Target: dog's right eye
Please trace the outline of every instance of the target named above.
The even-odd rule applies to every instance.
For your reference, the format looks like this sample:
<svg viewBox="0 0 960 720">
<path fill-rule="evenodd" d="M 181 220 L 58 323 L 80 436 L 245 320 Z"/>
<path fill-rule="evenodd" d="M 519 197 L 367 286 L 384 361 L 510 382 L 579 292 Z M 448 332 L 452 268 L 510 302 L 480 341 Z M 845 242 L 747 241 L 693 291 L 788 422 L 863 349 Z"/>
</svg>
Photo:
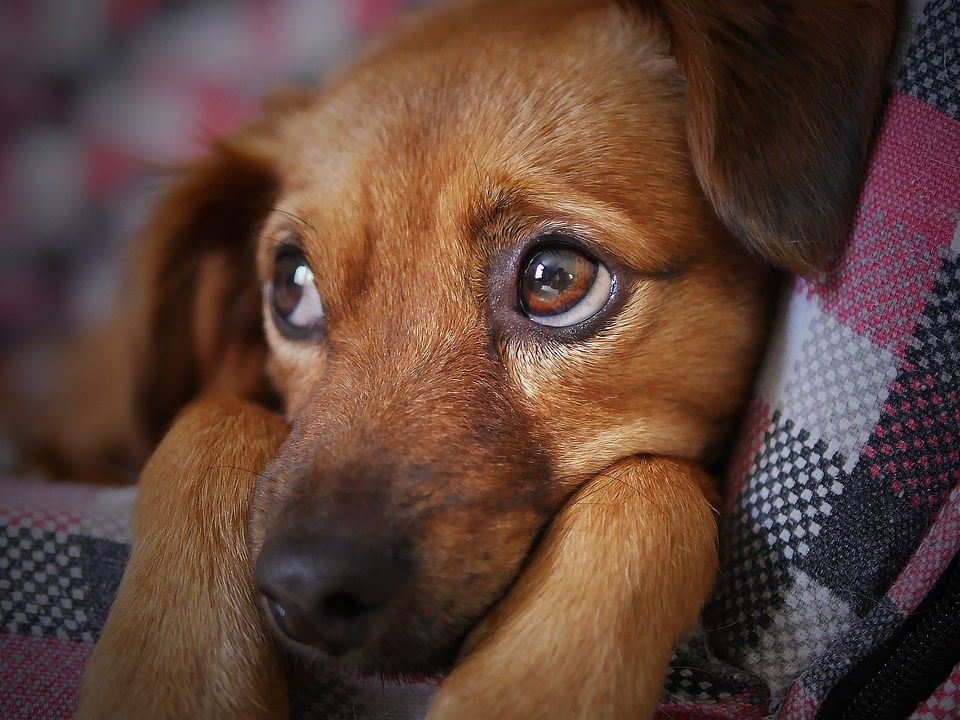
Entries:
<svg viewBox="0 0 960 720">
<path fill-rule="evenodd" d="M 288 338 L 297 340 L 310 338 L 322 329 L 324 316 L 322 303 L 314 281 L 314 275 L 304 255 L 300 250 L 290 246 L 284 246 L 278 250 L 275 257 L 274 270 L 269 293 L 272 312 L 277 328 Z"/>
<path fill-rule="evenodd" d="M 518 294 L 522 311 L 531 320 L 540 325 L 558 328 L 572 327 L 593 317 L 607 304 L 614 289 L 612 276 L 605 266 L 590 255 L 574 246 L 561 241 L 544 242 L 534 248 L 527 260 L 526 267 L 520 277 Z"/>
</svg>

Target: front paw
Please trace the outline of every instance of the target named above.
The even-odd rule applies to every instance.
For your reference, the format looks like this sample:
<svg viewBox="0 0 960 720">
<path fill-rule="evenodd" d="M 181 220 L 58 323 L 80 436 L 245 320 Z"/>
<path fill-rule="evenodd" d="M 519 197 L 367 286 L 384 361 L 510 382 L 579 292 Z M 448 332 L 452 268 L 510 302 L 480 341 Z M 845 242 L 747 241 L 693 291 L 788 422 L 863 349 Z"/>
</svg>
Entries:
<svg viewBox="0 0 960 720">
<path fill-rule="evenodd" d="M 76 717 L 83 720 L 169 720 L 192 717 L 217 719 L 248 718 L 272 720 L 286 716 L 286 688 L 281 661 L 258 613 L 246 549 L 246 518 L 255 479 L 286 434 L 286 425 L 267 411 L 227 397 L 198 399 L 180 415 L 144 469 L 134 512 L 134 545 L 121 585 L 101 636 L 86 667 Z"/>
<path fill-rule="evenodd" d="M 428 720 L 642 720 L 655 716 L 673 644 L 695 621 L 717 571 L 716 524 L 708 496 L 712 480 L 696 465 L 659 458 L 626 459 L 590 480 L 552 522 L 527 567 L 508 594 L 470 636 L 463 658 L 441 685 L 428 712 Z"/>
</svg>

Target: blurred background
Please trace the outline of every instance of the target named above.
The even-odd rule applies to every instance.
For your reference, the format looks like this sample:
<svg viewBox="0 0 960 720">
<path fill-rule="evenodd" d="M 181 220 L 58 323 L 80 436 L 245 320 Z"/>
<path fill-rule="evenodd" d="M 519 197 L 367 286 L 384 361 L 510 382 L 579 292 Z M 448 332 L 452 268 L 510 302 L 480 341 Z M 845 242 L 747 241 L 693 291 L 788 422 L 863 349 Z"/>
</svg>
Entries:
<svg viewBox="0 0 960 720">
<path fill-rule="evenodd" d="M 31 426 L 51 419 L 35 409 L 51 391 L 66 338 L 87 335 L 121 298 L 118 291 L 128 252 L 172 169 L 204 153 L 209 142 L 255 114 L 258 99 L 280 82 L 313 83 L 336 70 L 402 14 L 437 0 L 0 0 L 0 473 L 42 472 L 32 462 Z"/>
<path fill-rule="evenodd" d="M 0 0 L 0 470 L 13 466 L 14 447 L 7 438 L 21 420 L 20 408 L 44 394 L 63 338 L 89 329 L 121 298 L 116 294 L 126 255 L 170 169 L 202 154 L 209 142 L 254 114 L 259 98 L 277 84 L 290 81 L 310 84 L 335 70 L 405 11 L 427 4 L 430 0 Z"/>
<path fill-rule="evenodd" d="M 120 259 L 163 179 L 163 170 L 198 155 L 209 141 L 250 116 L 260 95 L 280 81 L 312 82 L 345 60 L 357 46 L 419 0 L 0 0 L 0 353 L 26 337 L 85 324 L 113 302 Z"/>
</svg>

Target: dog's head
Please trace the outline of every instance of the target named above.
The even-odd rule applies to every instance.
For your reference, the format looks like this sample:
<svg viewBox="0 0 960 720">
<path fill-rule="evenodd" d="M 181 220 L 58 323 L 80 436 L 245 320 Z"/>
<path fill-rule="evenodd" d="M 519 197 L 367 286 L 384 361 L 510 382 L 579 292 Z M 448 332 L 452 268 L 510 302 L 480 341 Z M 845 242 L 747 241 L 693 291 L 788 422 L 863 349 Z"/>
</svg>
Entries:
<svg viewBox="0 0 960 720">
<path fill-rule="evenodd" d="M 158 430 L 194 392 L 213 387 L 263 399 L 276 392 L 292 430 L 259 484 L 251 526 L 259 584 L 284 635 L 362 666 L 401 671 L 431 670 L 453 657 L 466 632 L 510 586 L 548 520 L 586 479 L 625 455 L 655 454 L 713 461 L 741 410 L 767 327 L 772 267 L 806 271 L 845 233 L 856 194 L 893 18 L 881 2 L 729 2 L 536 0 L 467 5 L 406 29 L 320 94 L 288 93 L 268 103 L 260 119 L 220 143 L 165 199 L 147 242 L 151 322 L 145 325 L 141 403 L 149 423 Z"/>
</svg>

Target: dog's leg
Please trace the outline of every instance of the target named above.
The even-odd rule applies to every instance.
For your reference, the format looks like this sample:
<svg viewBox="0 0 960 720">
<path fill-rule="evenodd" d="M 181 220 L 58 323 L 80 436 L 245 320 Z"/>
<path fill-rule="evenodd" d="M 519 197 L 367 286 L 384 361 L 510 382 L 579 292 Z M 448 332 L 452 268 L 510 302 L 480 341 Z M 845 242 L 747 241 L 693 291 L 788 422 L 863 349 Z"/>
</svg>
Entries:
<svg viewBox="0 0 960 720">
<path fill-rule="evenodd" d="M 637 720 L 654 716 L 672 647 L 680 635 L 693 625 L 717 573 L 716 522 L 708 497 L 714 496 L 710 478 L 697 466 L 648 456 L 622 461 L 590 481 L 558 515 L 517 584 L 470 638 L 465 657 L 441 685 L 428 713 L 429 720 L 588 719 Z"/>
<path fill-rule="evenodd" d="M 286 687 L 279 656 L 257 610 L 246 540 L 247 514 L 257 476 L 287 432 L 280 418 L 244 402 L 224 397 L 197 400 L 179 417 L 145 467 L 134 511 L 134 546 L 126 572 L 101 637 L 85 671 L 77 714 L 80 719 L 143 718 L 278 718 L 286 715 Z"/>
</svg>

